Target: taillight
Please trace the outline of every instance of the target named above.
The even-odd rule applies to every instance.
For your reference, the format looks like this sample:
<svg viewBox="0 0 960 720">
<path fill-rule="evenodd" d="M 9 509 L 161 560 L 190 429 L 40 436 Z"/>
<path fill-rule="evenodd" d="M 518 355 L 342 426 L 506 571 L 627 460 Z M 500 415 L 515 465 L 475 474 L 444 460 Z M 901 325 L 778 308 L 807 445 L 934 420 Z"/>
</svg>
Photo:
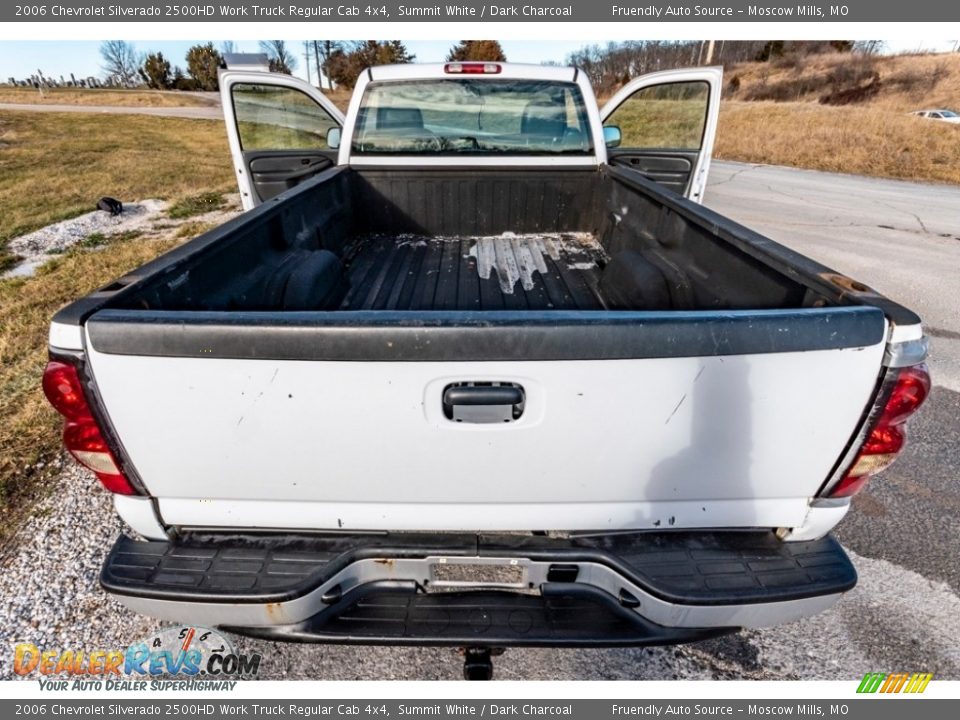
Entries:
<svg viewBox="0 0 960 720">
<path fill-rule="evenodd" d="M 90 410 L 81 386 L 76 369 L 73 365 L 56 361 L 50 361 L 47 366 L 43 375 L 42 384 L 45 395 L 56 410 L 68 420 L 86 420 L 91 419 Z"/>
<path fill-rule="evenodd" d="M 847 497 L 855 495 L 863 488 L 871 476 L 889 467 L 903 447 L 906 439 L 906 422 L 924 402 L 930 390 L 930 377 L 925 363 L 896 370 L 897 375 L 881 412 L 876 416 L 856 457 L 844 476 L 827 495 L 831 497 Z"/>
<path fill-rule="evenodd" d="M 496 63 L 470 62 L 459 62 L 455 63 L 447 63 L 444 67 L 444 71 L 449 74 L 499 74 L 502 69 L 500 65 Z"/>
<path fill-rule="evenodd" d="M 42 383 L 45 394 L 52 405 L 65 419 L 63 442 L 68 451 L 83 465 L 94 472 L 105 488 L 114 493 L 127 495 L 136 494 L 134 489 L 122 471 L 94 418 L 75 367 L 68 363 L 51 360 L 45 370 Z"/>
</svg>

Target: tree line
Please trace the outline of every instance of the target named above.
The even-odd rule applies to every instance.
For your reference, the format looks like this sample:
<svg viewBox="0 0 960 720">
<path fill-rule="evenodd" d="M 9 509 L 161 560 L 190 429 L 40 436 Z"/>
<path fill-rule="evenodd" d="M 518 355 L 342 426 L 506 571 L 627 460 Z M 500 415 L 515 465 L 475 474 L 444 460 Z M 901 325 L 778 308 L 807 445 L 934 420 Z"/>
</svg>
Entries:
<svg viewBox="0 0 960 720">
<path fill-rule="evenodd" d="M 235 44 L 229 40 L 217 47 L 211 42 L 197 44 L 188 49 L 184 58 L 184 66 L 174 64 L 160 52 L 139 53 L 133 44 L 125 41 L 113 40 L 103 42 L 100 47 L 102 67 L 107 76 L 128 87 L 139 86 L 162 90 L 195 90 L 214 91 L 218 89 L 218 69 L 223 66 L 223 56 L 236 52 Z M 324 77 L 329 89 L 336 87 L 351 89 L 362 71 L 369 66 L 413 62 L 416 58 L 401 41 L 360 41 L 308 40 L 302 45 L 308 78 L 314 70 L 317 86 Z M 506 57 L 499 41 L 461 41 L 451 48 L 447 57 L 447 61 L 505 61 Z M 298 52 L 284 40 L 268 40 L 259 42 L 260 52 L 267 55 L 271 72 L 291 74 L 299 66 Z"/>
</svg>

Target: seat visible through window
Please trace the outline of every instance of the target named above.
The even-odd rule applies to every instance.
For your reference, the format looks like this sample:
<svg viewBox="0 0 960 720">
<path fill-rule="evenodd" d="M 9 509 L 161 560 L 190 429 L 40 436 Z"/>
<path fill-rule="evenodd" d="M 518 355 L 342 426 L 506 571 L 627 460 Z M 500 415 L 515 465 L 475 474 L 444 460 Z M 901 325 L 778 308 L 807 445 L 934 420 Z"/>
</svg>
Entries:
<svg viewBox="0 0 960 720">
<path fill-rule="evenodd" d="M 521 133 L 526 134 L 546 136 L 557 138 L 562 137 L 567 127 L 565 107 L 554 103 L 529 102 L 524 109 L 521 121 Z"/>
<path fill-rule="evenodd" d="M 421 110 L 417 108 L 387 107 L 381 107 L 377 109 L 377 129 L 408 128 L 423 129 L 423 120 Z"/>
</svg>

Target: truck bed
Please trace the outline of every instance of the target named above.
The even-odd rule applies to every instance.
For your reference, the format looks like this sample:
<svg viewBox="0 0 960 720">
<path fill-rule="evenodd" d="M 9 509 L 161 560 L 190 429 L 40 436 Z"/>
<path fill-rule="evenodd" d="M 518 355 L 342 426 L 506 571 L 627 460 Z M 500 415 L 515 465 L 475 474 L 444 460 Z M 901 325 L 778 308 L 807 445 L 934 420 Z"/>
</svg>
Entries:
<svg viewBox="0 0 960 720">
<path fill-rule="evenodd" d="M 594 234 L 576 233 L 505 234 L 481 237 L 371 234 L 359 237 L 345 254 L 344 263 L 348 291 L 339 306 L 341 310 L 587 310 L 599 310 L 608 307 L 598 286 L 607 257 Z"/>
<path fill-rule="evenodd" d="M 805 308 L 839 304 L 829 279 L 797 272 L 796 257 L 771 257 L 767 239 L 746 240 L 739 230 L 729 231 L 705 210 L 676 206 L 653 185 L 623 170 L 491 170 L 465 175 L 456 171 L 362 170 L 335 168 L 138 271 L 135 284 L 109 297 L 109 307 L 143 311 L 283 312 L 344 311 L 667 311 Z"/>
</svg>

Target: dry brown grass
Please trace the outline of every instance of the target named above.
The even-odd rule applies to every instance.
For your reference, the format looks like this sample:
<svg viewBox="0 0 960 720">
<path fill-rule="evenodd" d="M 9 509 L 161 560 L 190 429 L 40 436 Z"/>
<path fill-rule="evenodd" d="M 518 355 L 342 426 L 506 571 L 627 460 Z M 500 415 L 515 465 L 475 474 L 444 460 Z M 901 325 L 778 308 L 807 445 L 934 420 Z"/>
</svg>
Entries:
<svg viewBox="0 0 960 720">
<path fill-rule="evenodd" d="M 846 53 L 808 56 L 795 63 L 748 63 L 725 68 L 725 79 L 729 86 L 724 91 L 727 99 L 748 99 L 754 96 L 768 96 L 775 89 L 779 99 L 787 101 L 815 101 L 844 84 L 864 85 L 873 72 L 879 77 L 879 88 L 876 94 L 863 100 L 862 107 L 879 108 L 905 113 L 913 110 L 936 107 L 956 108 L 960 103 L 960 54 L 897 55 L 868 58 Z M 739 89 L 731 95 L 729 84 L 735 78 L 739 78 Z"/>
<path fill-rule="evenodd" d="M 899 111 L 873 107 L 852 106 L 834 107 L 813 103 L 727 102 L 722 105 L 715 155 L 719 159 L 792 166 L 801 168 L 921 181 L 960 183 L 960 127 L 905 115 Z"/>
<path fill-rule="evenodd" d="M 329 90 L 323 89 L 323 94 L 329 99 L 342 111 L 345 112 L 352 96 L 352 90 L 337 89 L 333 90 Z"/>
<path fill-rule="evenodd" d="M 8 239 L 54 222 L 93 210 L 99 197 L 107 194 L 126 202 L 151 198 L 171 199 L 204 191 L 225 192 L 234 188 L 232 165 L 222 122 L 216 121 L 115 114 L 107 120 L 99 114 L 0 112 L 0 228 L 0 251 Z"/>
<path fill-rule="evenodd" d="M 205 106 L 211 104 L 205 98 L 186 92 L 146 90 L 98 89 L 61 88 L 44 89 L 42 93 L 36 88 L 22 88 L 6 85 L 0 87 L 0 103 L 37 104 L 99 105 L 133 107 L 166 107 Z"/>
</svg>

